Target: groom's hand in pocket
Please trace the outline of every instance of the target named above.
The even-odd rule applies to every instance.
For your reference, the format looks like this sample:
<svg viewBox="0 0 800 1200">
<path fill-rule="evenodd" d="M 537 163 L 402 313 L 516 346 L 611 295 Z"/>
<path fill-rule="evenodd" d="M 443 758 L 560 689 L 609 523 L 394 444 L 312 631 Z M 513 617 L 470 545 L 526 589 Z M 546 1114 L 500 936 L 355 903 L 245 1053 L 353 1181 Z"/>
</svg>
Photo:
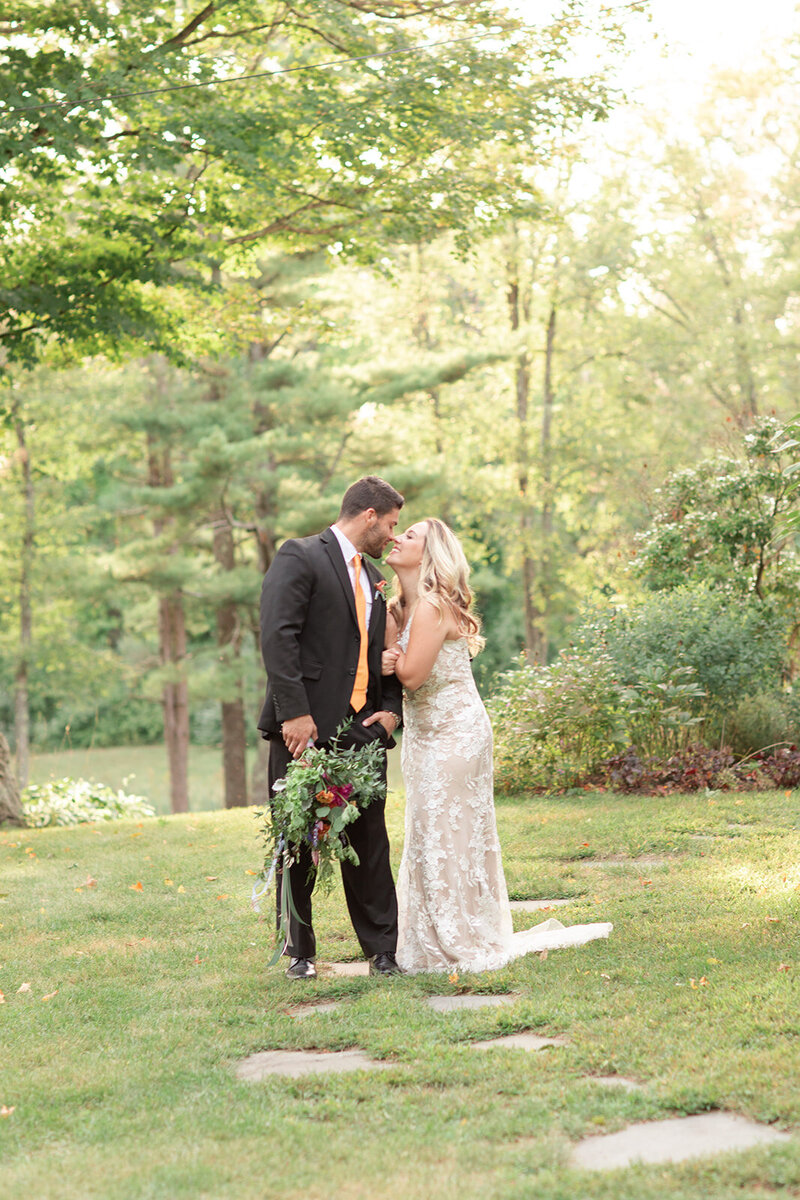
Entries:
<svg viewBox="0 0 800 1200">
<path fill-rule="evenodd" d="M 362 723 L 365 728 L 370 726 L 376 722 L 381 724 L 386 734 L 387 738 L 391 738 L 399 723 L 397 715 L 389 711 L 383 710 L 374 713 L 364 719 Z"/>
</svg>

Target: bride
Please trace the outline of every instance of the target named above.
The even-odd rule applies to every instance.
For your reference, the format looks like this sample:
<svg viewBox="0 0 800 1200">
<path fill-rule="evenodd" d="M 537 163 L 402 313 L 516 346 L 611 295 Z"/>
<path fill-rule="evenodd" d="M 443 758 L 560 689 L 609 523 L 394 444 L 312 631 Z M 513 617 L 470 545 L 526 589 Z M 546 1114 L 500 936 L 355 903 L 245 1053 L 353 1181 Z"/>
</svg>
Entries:
<svg viewBox="0 0 800 1200">
<path fill-rule="evenodd" d="M 405 839 L 397 886 L 399 913 L 398 963 L 405 971 L 482 971 L 495 969 L 528 952 L 579 944 L 608 935 L 612 927 L 608 922 L 566 928 L 555 919 L 514 934 L 494 813 L 491 727 L 471 674 L 470 659 L 483 645 L 468 583 L 469 568 L 458 540 L 445 523 L 432 518 L 414 524 L 398 537 L 385 561 L 397 575 L 398 594 L 390 601 L 382 671 L 396 674 L 404 686 L 402 768 L 406 789 Z"/>
</svg>

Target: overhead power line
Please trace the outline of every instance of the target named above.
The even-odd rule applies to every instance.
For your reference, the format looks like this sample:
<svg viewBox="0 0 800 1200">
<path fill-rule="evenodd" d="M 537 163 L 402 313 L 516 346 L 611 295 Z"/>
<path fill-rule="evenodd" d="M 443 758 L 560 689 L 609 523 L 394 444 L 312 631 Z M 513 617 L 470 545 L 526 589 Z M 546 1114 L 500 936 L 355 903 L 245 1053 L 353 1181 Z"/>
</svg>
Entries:
<svg viewBox="0 0 800 1200">
<path fill-rule="evenodd" d="M 457 38 L 410 46 L 345 58 L 263 72 L 250 73 L 228 78 L 200 81 L 110 94 L 82 100 L 68 100 L 52 101 L 4 109 L 0 108 L 0 114 L 7 115 L 56 108 L 90 108 L 108 101 L 162 94 L 176 91 L 210 87 L 219 87 L 288 74 L 325 69 L 373 59 L 379 59 L 406 54 L 414 54 L 442 46 L 454 45 L 479 39 L 528 30 L 533 26 L 517 26 L 514 30 L 487 31 Z"/>
</svg>

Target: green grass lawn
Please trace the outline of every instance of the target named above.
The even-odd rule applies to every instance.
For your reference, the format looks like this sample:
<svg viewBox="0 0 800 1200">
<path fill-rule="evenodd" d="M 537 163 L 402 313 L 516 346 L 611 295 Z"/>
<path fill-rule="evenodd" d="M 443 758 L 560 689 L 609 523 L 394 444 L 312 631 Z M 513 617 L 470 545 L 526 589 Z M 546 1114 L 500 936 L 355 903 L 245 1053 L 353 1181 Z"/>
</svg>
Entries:
<svg viewBox="0 0 800 1200">
<path fill-rule="evenodd" d="M 557 914 L 565 921 L 612 920 L 611 940 L 520 960 L 500 972 L 448 982 L 446 977 L 322 979 L 293 985 L 277 967 L 267 971 L 271 929 L 249 910 L 248 895 L 259 858 L 252 811 L 211 812 L 94 827 L 0 832 L 1 1105 L 15 1110 L 0 1120 L 0 1195 L 11 1197 L 194 1200 L 400 1197 L 451 1200 L 652 1200 L 762 1200 L 766 1195 L 800 1196 L 800 1135 L 790 1143 L 712 1159 L 592 1174 L 568 1169 L 567 1155 L 574 1140 L 642 1120 L 722 1108 L 793 1131 L 800 1125 L 800 823 L 797 792 L 657 798 L 594 796 L 501 800 L 498 810 L 509 889 L 516 897 L 572 896 L 575 903 Z M 355 1047 L 391 1063 L 390 1070 L 247 1084 L 233 1077 L 237 1060 L 262 1048 Z M 320 959 L 353 959 L 359 956 L 339 887 L 317 904 Z M 449 1014 L 434 1013 L 423 1003 L 426 994 L 462 990 L 515 993 L 514 1006 Z M 567 1036 L 569 1045 L 541 1052 L 469 1050 L 469 1041 L 523 1028 Z M 344 998 L 345 1008 L 295 1022 L 285 1012 L 292 1001 Z M 591 1079 L 614 1072 L 643 1082 L 641 1093 L 604 1088 Z M 389 806 L 395 861 L 402 846 L 402 803 L 396 795 Z M 518 929 L 536 919 L 514 914 Z"/>
</svg>

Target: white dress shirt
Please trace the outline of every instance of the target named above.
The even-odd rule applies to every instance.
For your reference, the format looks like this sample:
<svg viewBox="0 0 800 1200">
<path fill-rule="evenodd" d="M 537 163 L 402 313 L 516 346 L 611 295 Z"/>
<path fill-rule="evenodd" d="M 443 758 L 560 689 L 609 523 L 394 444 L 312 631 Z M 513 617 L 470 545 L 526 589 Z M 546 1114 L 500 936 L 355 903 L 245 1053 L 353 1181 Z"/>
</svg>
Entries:
<svg viewBox="0 0 800 1200">
<path fill-rule="evenodd" d="M 355 596 L 355 570 L 353 562 L 354 555 L 360 553 L 336 525 L 332 525 L 331 528 L 341 548 Z M 365 618 L 366 628 L 369 629 L 370 620 L 373 601 L 372 586 L 363 562 L 364 555 L 361 555 L 361 564 L 360 580 L 366 603 Z"/>
</svg>

